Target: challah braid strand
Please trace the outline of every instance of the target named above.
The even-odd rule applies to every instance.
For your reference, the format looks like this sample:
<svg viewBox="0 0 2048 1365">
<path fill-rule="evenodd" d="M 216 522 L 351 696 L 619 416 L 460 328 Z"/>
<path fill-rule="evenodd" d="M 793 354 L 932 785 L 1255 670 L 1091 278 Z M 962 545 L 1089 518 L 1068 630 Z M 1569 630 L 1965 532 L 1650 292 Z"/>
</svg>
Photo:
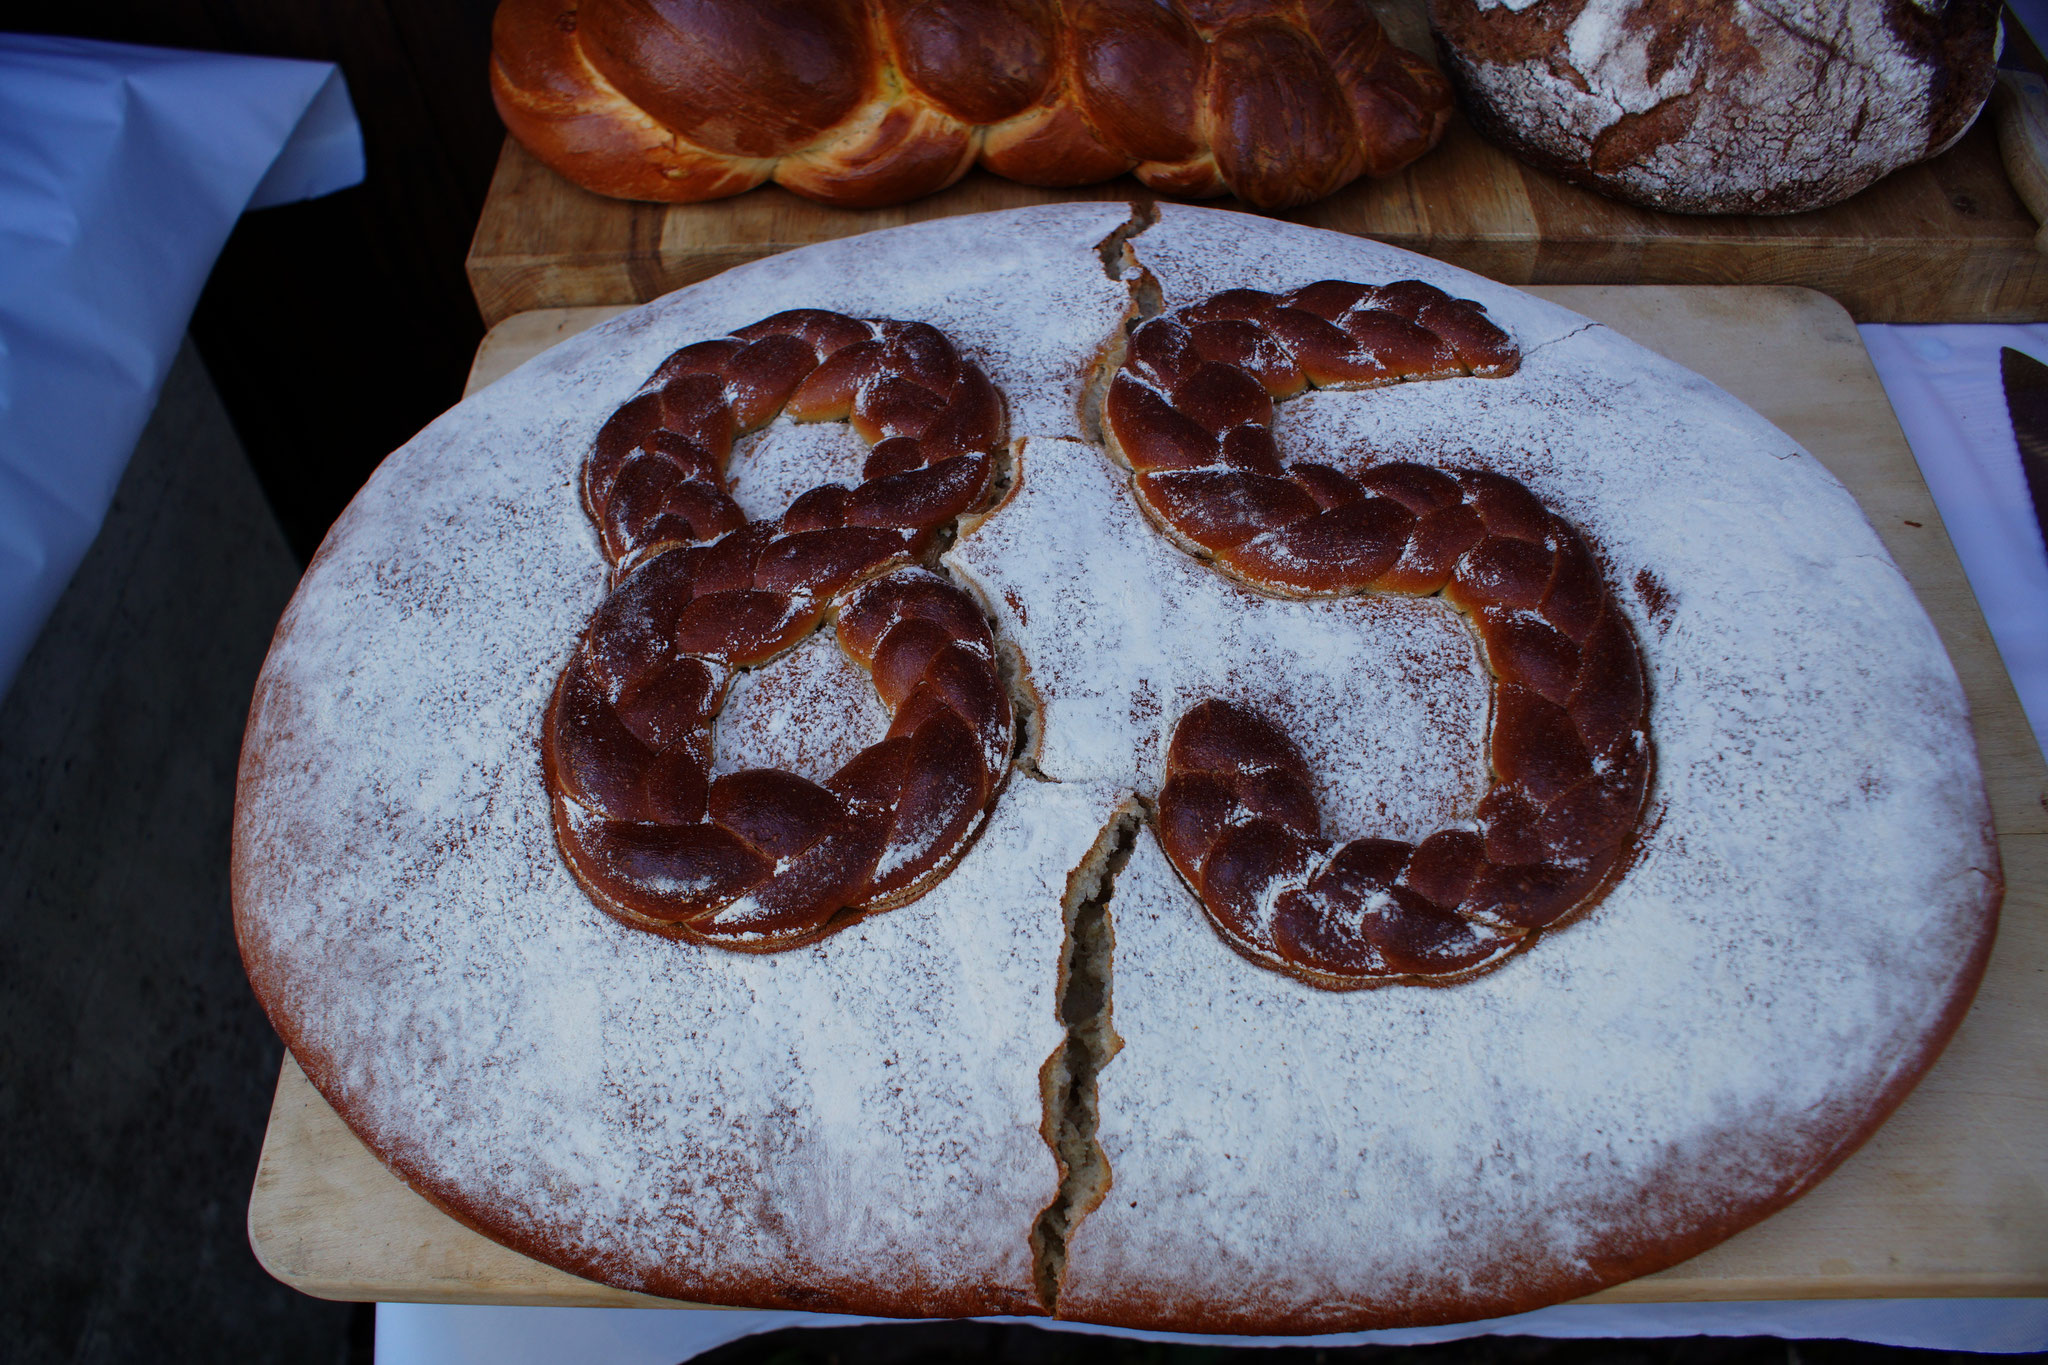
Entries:
<svg viewBox="0 0 2048 1365">
<path fill-rule="evenodd" d="M 678 351 L 605 423 L 583 468 L 582 493 L 615 579 L 559 681 L 542 728 L 544 765 L 564 857 L 593 900 L 625 922 L 696 941 L 760 952 L 793 946 L 926 891 L 967 846 L 1008 771 L 1013 723 L 989 626 L 971 597 L 917 563 L 942 527 L 988 495 L 1005 426 L 1000 395 L 937 329 L 799 309 Z M 734 670 L 767 663 L 830 620 L 847 654 L 868 671 L 892 719 L 888 733 L 821 784 L 787 772 L 753 769 L 711 778 L 713 727 Z M 871 445 L 859 487 L 824 485 L 802 493 L 776 521 L 749 522 L 732 499 L 724 472 L 734 439 L 784 413 L 805 421 L 846 419 Z"/>
<path fill-rule="evenodd" d="M 1132 173 L 1155 191 L 1194 196 L 1232 194 L 1261 209 L 1294 206 L 1328 195 L 1362 174 L 1388 175 L 1427 151 L 1443 135 L 1453 104 L 1449 85 L 1426 59 L 1391 43 L 1366 0 L 1090 0 L 1086 5 L 1037 0 L 711 0 L 685 7 L 632 0 L 501 0 L 493 25 L 492 92 L 508 129 L 542 161 L 588 189 L 623 197 L 689 203 L 738 193 L 771 179 L 799 194 L 849 208 L 896 204 L 944 189 L 976 163 L 1026 184 L 1073 187 Z"/>
<path fill-rule="evenodd" d="M 1323 463 L 1283 462 L 1272 433 L 1274 403 L 1312 387 L 1369 387 L 1403 380 L 1512 374 L 1520 354 L 1480 307 L 1413 280 L 1380 287 L 1325 281 L 1282 295 L 1234 289 L 1138 327 L 1105 401 L 1105 437 L 1149 515 L 1182 547 L 1262 591 L 1305 598 L 1379 592 L 1442 596 L 1474 626 L 1492 682 L 1491 784 L 1468 828 L 1444 829 L 1415 844 L 1367 837 L 1337 847 L 1323 837 L 1304 758 L 1271 722 L 1220 700 L 1197 705 L 1176 725 L 1158 805 L 1162 844 L 1227 939 L 1251 957 L 1319 984 L 1344 989 L 1398 977 L 1450 979 L 1483 967 L 1600 895 L 1620 868 L 1647 797 L 1651 765 L 1646 674 L 1634 635 L 1583 538 L 1518 481 L 1493 473 L 1390 462 L 1351 476 Z"/>
</svg>

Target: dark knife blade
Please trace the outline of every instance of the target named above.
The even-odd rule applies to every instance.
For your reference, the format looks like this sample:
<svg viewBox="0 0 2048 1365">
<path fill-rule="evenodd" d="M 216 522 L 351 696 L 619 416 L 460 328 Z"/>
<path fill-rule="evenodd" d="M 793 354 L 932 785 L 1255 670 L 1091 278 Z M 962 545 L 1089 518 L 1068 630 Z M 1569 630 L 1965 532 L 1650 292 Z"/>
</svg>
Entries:
<svg viewBox="0 0 2048 1365">
<path fill-rule="evenodd" d="M 2048 365 L 2012 348 L 2001 348 L 2001 375 L 2009 414 L 2037 524 L 2048 544 Z"/>
</svg>

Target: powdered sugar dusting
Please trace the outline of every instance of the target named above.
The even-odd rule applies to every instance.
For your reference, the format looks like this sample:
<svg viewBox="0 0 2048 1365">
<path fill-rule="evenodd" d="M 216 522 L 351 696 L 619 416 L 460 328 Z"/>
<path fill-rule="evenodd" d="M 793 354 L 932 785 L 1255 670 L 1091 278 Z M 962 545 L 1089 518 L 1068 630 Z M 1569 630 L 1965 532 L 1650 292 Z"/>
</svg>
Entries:
<svg viewBox="0 0 2048 1365">
<path fill-rule="evenodd" d="M 785 417 L 737 441 L 728 472 L 733 499 L 750 520 L 772 520 L 780 516 L 800 494 L 827 482 L 849 487 L 858 486 L 868 448 L 845 422 L 799 423 Z"/>
<path fill-rule="evenodd" d="M 288 1001 L 293 1045 L 311 1070 L 327 1072 L 355 1124 L 423 1185 L 563 1245 L 614 1282 L 684 1294 L 872 1302 L 969 1291 L 966 1311 L 1032 1311 L 1028 1227 L 1056 1188 L 1056 1169 L 1039 1133 L 1038 1066 L 1062 1039 L 1054 993 L 1066 879 L 1110 814 L 1115 795 L 1027 781 L 1006 793 L 978 847 L 929 896 L 805 949 L 762 957 L 700 951 L 621 926 L 591 905 L 556 856 L 536 754 L 539 713 L 551 677 L 544 594 L 516 575 L 487 575 L 467 605 L 418 632 L 395 629 L 362 569 L 395 550 L 359 518 L 303 595 L 290 626 L 296 649 L 268 671 L 252 734 L 270 756 L 252 767 L 242 843 L 244 939 L 268 999 Z M 422 667 L 420 660 L 475 657 L 493 635 L 528 663 L 500 674 Z M 351 684 L 382 672 L 406 679 L 411 724 L 393 727 L 388 691 Z M 279 760 L 321 732 L 356 736 L 313 762 Z"/>
<path fill-rule="evenodd" d="M 1553 52 L 1519 61 L 1496 60 L 1479 51 L 1451 51 L 1458 74 L 1484 109 L 1539 155 L 1605 178 L 1629 198 L 1687 212 L 1784 211 L 1835 202 L 1896 168 L 1944 150 L 1931 136 L 1957 83 L 1976 77 L 1932 64 L 1879 0 L 1827 3 L 1810 0 L 1753 0 L 1717 8 L 1692 28 L 1646 14 L 1636 0 L 1583 0 Z M 1624 163 L 1605 151 L 1602 139 L 1633 121 L 1664 119 L 1658 138 Z M 1958 41 L 1942 62 L 1967 60 Z M 1939 53 L 1933 36 L 1918 41 Z"/>
<path fill-rule="evenodd" d="M 1131 248 L 1160 290 L 1162 310 L 1168 312 L 1200 301 L 1216 291 L 1206 281 L 1229 277 L 1243 286 L 1280 294 L 1320 280 L 1345 279 L 1368 284 L 1416 278 L 1454 295 L 1486 303 L 1490 319 L 1513 337 L 1525 356 L 1591 324 L 1578 314 L 1444 263 L 1365 239 L 1173 204 L 1160 204 L 1158 224 L 1132 241 Z M 1369 404 L 1374 397 L 1357 393 L 1352 401 Z"/>
<path fill-rule="evenodd" d="M 1097 244 L 1127 220 L 1128 207 L 1111 203 L 1049 206 L 1012 211 L 993 234 L 987 216 L 942 219 L 817 245 L 743 265 L 602 324 L 548 351 L 490 387 L 491 403 L 510 403 L 533 394 L 542 374 L 569 379 L 582 402 L 555 404 L 561 417 L 575 422 L 571 444 L 581 452 L 616 406 L 637 391 L 665 355 L 683 345 L 721 335 L 786 308 L 822 308 L 856 317 L 925 321 L 946 333 L 964 355 L 980 363 L 1007 403 L 1012 431 L 1071 435 L 1088 362 L 1117 325 L 1129 303 L 1126 287 L 1105 277 L 1095 252 Z M 532 402 L 523 402 L 527 416 L 546 420 Z"/>
<path fill-rule="evenodd" d="M 927 320 L 947 330 L 1006 393 L 1013 419 L 1069 429 L 1084 367 L 1128 302 L 1093 254 L 1126 211 L 1114 206 L 1016 216 L 991 240 L 981 224 L 944 224 L 739 269 L 571 340 L 460 406 L 387 461 L 337 525 L 293 602 L 260 683 L 246 748 L 237 830 L 238 924 L 254 980 L 299 1056 L 358 1130 L 420 1185 L 614 1283 L 704 1297 L 950 1312 L 1037 1312 L 1027 1234 L 1058 1183 L 1041 1125 L 1037 1069 L 1064 1037 L 1055 1002 L 1067 876 L 1091 847 L 1119 795 L 1022 781 L 1003 794 L 979 843 L 932 893 L 810 948 L 760 958 L 695 949 L 618 925 L 589 902 L 556 854 L 537 732 L 553 683 L 603 591 L 604 565 L 577 498 L 575 475 L 596 428 L 671 350 L 791 306 Z M 825 763 L 880 717 L 848 717 L 792 734 L 759 724 L 763 692 L 819 697 L 851 688 L 835 645 L 821 638 L 739 684 L 735 712 L 717 734 L 724 758 Z M 819 429 L 772 431 L 735 469 L 757 511 L 781 510 L 776 447 L 813 440 Z"/>
</svg>

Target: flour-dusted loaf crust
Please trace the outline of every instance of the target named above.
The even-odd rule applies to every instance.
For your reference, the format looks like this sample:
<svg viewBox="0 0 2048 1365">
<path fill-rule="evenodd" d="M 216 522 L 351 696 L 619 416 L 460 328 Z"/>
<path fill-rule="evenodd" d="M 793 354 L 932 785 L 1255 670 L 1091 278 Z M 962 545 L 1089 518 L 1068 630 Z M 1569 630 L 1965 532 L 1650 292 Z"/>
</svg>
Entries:
<svg viewBox="0 0 2048 1365">
<path fill-rule="evenodd" d="M 1286 1333 L 1449 1320 L 1530 1308 L 1672 1263 L 1755 1221 L 1819 1179 L 1880 1122 L 1939 1051 L 1974 989 L 1994 928 L 2000 880 L 1961 690 L 1929 623 L 1852 500 L 1807 454 L 1722 392 L 1583 319 L 1480 278 L 1372 243 L 1236 214 L 1079 205 L 925 224 L 793 252 L 731 271 L 574 338 L 453 410 L 385 464 L 331 534 L 281 626 L 252 707 L 235 822 L 235 915 L 252 984 L 309 1076 L 369 1147 L 429 1198 L 506 1244 L 609 1284 L 716 1302 L 912 1315 L 1037 1314 L 1146 1327 Z M 971 851 L 921 898 L 812 944 L 765 956 L 721 951 L 628 928 L 588 900 L 555 849 L 538 741 L 547 696 L 605 587 L 605 560 L 577 497 L 578 470 L 600 425 L 671 351 L 795 306 L 932 323 L 1006 395 L 1012 444 L 1001 502 L 966 525 L 939 565 L 985 609 L 1024 723 L 1017 767 Z M 1488 677 L 1469 627 L 1435 598 L 1273 599 L 1224 577 L 1160 533 L 1098 441 L 1099 382 L 1137 311 L 1180 308 L 1227 288 L 1410 278 L 1476 301 L 1521 350 L 1515 374 L 1302 394 L 1279 409 L 1279 445 L 1343 467 L 1413 459 L 1515 478 L 1586 536 L 1644 654 L 1658 762 L 1642 832 L 1606 899 L 1471 981 L 1332 992 L 1254 964 L 1215 932 L 1148 823 L 1177 721 L 1209 697 L 1259 710 L 1301 746 L 1328 836 L 1414 839 L 1468 817 L 1488 782 Z M 713 775 L 756 764 L 827 774 L 887 723 L 854 664 L 822 636 L 736 684 L 718 726 Z M 842 427 L 775 423 L 736 456 L 734 501 L 762 520 L 823 479 L 857 479 L 862 445 Z"/>
<path fill-rule="evenodd" d="M 1969 126 L 1992 89 L 1999 7 L 1995 0 L 1430 0 L 1439 47 L 1470 117 L 1487 135 L 1538 167 L 1631 203 L 1677 212 L 1781 214 L 1819 208 L 1845 199 L 1886 174 L 1946 150 Z"/>
</svg>

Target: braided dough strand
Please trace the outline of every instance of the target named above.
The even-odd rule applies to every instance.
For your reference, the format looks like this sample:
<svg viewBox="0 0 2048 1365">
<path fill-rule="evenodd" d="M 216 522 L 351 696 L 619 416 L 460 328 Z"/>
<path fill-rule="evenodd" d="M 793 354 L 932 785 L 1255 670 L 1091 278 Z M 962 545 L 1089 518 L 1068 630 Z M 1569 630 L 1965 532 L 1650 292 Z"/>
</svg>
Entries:
<svg viewBox="0 0 2048 1365">
<path fill-rule="evenodd" d="M 1007 772 L 1014 730 L 991 631 L 977 604 L 948 580 L 918 565 L 944 526 L 988 497 L 1006 424 L 1000 394 L 935 328 L 797 309 L 675 352 L 600 431 L 583 471 L 582 495 L 615 582 L 559 680 L 543 726 L 543 756 L 560 846 L 574 874 L 600 906 L 628 923 L 695 941 L 759 952 L 787 948 L 920 895 L 947 872 L 979 827 Z M 830 621 L 847 655 L 868 671 L 892 719 L 888 732 L 821 785 L 782 770 L 750 769 L 711 779 L 713 727 L 735 670 L 766 664 Z M 725 471 L 734 440 L 785 412 L 800 421 L 847 420 L 871 444 L 858 488 L 827 484 L 802 493 L 775 521 L 749 522 L 731 496 Z"/>
<path fill-rule="evenodd" d="M 1264 209 L 1291 206 L 1326 196 L 1363 174 L 1388 175 L 1431 149 L 1446 129 L 1453 104 L 1448 84 L 1426 59 L 1391 42 L 1365 0 L 1170 0 L 1097 0 L 1070 5 L 1038 0 L 500 0 L 493 26 L 492 94 L 507 128 L 546 165 L 599 194 L 687 203 L 737 194 L 771 179 L 796 193 L 843 207 L 874 207 L 907 201 L 950 186 L 976 164 L 1027 185 L 1080 186 L 1130 172 L 1158 192 L 1209 197 L 1229 193 Z"/>
<path fill-rule="evenodd" d="M 1367 837 L 1336 846 L 1322 835 L 1305 759 L 1278 726 L 1242 708 L 1212 699 L 1189 710 L 1174 730 L 1158 805 L 1161 843 L 1227 940 L 1253 959 L 1326 987 L 1353 988 L 1402 977 L 1450 980 L 1484 968 L 1599 896 L 1619 872 L 1646 800 L 1651 766 L 1646 677 L 1637 643 L 1584 539 L 1517 480 L 1485 471 L 1389 462 L 1352 475 L 1318 462 L 1283 462 L 1272 432 L 1275 403 L 1313 387 L 1370 387 L 1409 380 L 1513 374 L 1520 353 L 1478 306 L 1412 280 L 1374 287 L 1326 280 L 1283 295 L 1232 289 L 1137 328 L 1105 401 L 1105 437 L 1149 516 L 1182 548 L 1266 593 L 1302 597 L 1381 592 L 1441 596 L 1471 622 L 1492 680 L 1491 784 L 1469 825 L 1436 832 L 1417 844 Z"/>
</svg>

